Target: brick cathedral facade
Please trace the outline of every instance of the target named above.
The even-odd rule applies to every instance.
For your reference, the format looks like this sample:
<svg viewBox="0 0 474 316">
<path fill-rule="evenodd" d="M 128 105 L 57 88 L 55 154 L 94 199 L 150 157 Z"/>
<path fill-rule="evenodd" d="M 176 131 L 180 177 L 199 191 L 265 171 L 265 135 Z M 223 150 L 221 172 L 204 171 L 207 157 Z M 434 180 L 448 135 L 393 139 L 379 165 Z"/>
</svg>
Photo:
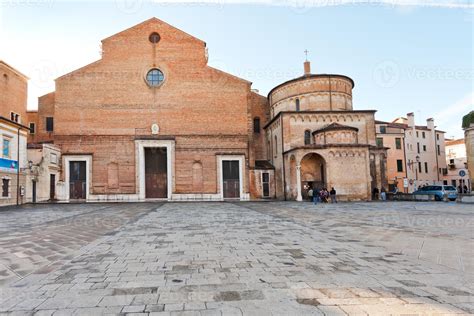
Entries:
<svg viewBox="0 0 474 316">
<path fill-rule="evenodd" d="M 302 200 L 309 186 L 335 186 L 342 197 L 348 199 L 369 199 L 372 187 L 383 185 L 385 150 L 375 146 L 374 111 L 353 111 L 352 106 L 353 80 L 344 76 L 310 74 L 308 62 L 304 76 L 279 85 L 266 97 L 251 89 L 251 82 L 208 66 L 206 43 L 156 18 L 152 18 L 102 41 L 102 59 L 56 79 L 56 91 L 39 98 L 39 111 L 27 113 L 29 122 L 35 123 L 37 133 L 29 136 L 29 143 L 54 143 L 61 151 L 61 175 L 55 190 L 58 200 L 117 201 L 137 201 L 158 199 L 177 200 L 204 200 L 277 198 Z"/>
</svg>

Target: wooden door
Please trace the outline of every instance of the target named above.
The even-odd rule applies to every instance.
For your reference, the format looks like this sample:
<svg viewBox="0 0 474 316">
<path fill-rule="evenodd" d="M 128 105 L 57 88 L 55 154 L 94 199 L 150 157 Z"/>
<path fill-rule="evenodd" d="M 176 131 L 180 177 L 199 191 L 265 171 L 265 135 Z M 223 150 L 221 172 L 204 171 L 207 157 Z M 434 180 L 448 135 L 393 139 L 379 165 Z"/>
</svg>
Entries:
<svg viewBox="0 0 474 316">
<path fill-rule="evenodd" d="M 145 176 L 146 198 L 168 198 L 167 159 L 167 148 L 145 148 Z"/>
<path fill-rule="evenodd" d="M 263 173 L 262 174 L 262 185 L 263 197 L 269 197 L 270 195 L 270 180 L 269 173 L 265 172 Z"/>
<path fill-rule="evenodd" d="M 51 201 L 55 200 L 55 185 L 56 179 L 55 181 L 56 175 L 54 174 L 50 174 L 50 199 Z"/>
<path fill-rule="evenodd" d="M 236 198 L 240 198 L 240 178 L 239 161 L 222 161 L 223 179 L 223 194 L 224 198 L 229 199 Z"/>
<path fill-rule="evenodd" d="M 86 183 L 87 179 L 86 170 L 86 161 L 71 161 L 69 166 L 70 176 L 70 199 L 77 200 L 86 199 Z"/>
</svg>

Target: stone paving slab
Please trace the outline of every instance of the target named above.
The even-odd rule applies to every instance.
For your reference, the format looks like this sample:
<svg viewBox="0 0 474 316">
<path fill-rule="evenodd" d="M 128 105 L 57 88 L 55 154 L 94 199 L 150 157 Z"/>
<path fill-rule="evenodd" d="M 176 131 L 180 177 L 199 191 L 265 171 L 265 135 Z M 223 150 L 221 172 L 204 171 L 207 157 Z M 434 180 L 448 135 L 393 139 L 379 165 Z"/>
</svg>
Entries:
<svg viewBox="0 0 474 316">
<path fill-rule="evenodd" d="M 177 203 L 159 204 L 63 205 L 59 211 L 67 213 L 69 206 L 73 210 L 68 221 L 66 215 L 49 215 L 34 228 L 18 223 L 15 230 L 0 234 L 1 251 L 8 255 L 21 251 L 31 258 L 35 255 L 47 258 L 56 254 L 61 257 L 54 264 L 33 266 L 31 273 L 5 282 L 0 289 L 0 314 L 15 315 L 237 315 L 463 315 L 474 313 L 474 288 L 472 265 L 472 211 L 463 205 L 442 203 L 354 203 L 313 206 L 309 203 L 269 202 L 265 203 Z M 430 246 L 422 256 L 424 247 L 400 241 L 422 239 Z M 461 265 L 442 258 L 453 253 L 462 261 Z M 0 218 L 11 214 L 21 220 L 14 210 L 0 213 Z M 16 212 L 37 212 L 20 208 Z M 419 251 L 405 251 L 411 245 Z M 49 241 L 41 240 L 40 236 L 48 236 Z M 446 246 L 450 241 L 453 247 Z"/>
<path fill-rule="evenodd" d="M 49 272 L 49 266 L 61 260 L 68 259 L 75 251 L 105 235 L 112 233 L 127 222 L 150 211 L 150 206 L 142 205 L 137 205 L 97 204 L 73 204 L 69 205 L 36 205 L 35 207 L 28 205 L 17 208 L 0 209 L 0 259 L 0 285 L 20 279 L 42 268 L 44 273 Z"/>
</svg>

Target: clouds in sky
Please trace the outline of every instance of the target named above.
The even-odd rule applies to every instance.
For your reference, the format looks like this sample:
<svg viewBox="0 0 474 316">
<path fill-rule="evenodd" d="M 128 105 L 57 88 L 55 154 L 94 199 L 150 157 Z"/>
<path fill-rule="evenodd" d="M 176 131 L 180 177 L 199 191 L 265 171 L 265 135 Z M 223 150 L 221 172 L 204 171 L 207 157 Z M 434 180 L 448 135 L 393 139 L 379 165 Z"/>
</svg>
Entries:
<svg viewBox="0 0 474 316">
<path fill-rule="evenodd" d="M 301 8 L 308 7 L 308 8 L 315 7 L 347 5 L 379 5 L 402 6 L 417 6 L 434 7 L 457 8 L 473 8 L 474 6 L 470 0 L 110 0 L 108 1 L 122 2 L 126 6 L 135 6 L 139 3 L 167 3 L 171 4 L 184 3 L 196 3 L 219 4 L 254 4 L 263 5 L 286 6 Z"/>
</svg>

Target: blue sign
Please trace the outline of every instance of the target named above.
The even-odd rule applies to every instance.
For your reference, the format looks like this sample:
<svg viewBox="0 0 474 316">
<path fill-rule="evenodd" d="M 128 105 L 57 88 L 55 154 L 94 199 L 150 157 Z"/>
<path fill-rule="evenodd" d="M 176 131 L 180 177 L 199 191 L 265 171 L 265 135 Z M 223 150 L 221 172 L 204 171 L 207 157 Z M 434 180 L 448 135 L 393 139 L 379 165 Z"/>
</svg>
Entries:
<svg viewBox="0 0 474 316">
<path fill-rule="evenodd" d="M 459 176 L 462 177 L 466 176 L 466 171 L 464 170 L 460 170 L 459 172 Z"/>
<path fill-rule="evenodd" d="M 11 172 L 16 172 L 18 167 L 18 165 L 17 161 L 1 158 L 0 159 L 0 171 Z"/>
</svg>

